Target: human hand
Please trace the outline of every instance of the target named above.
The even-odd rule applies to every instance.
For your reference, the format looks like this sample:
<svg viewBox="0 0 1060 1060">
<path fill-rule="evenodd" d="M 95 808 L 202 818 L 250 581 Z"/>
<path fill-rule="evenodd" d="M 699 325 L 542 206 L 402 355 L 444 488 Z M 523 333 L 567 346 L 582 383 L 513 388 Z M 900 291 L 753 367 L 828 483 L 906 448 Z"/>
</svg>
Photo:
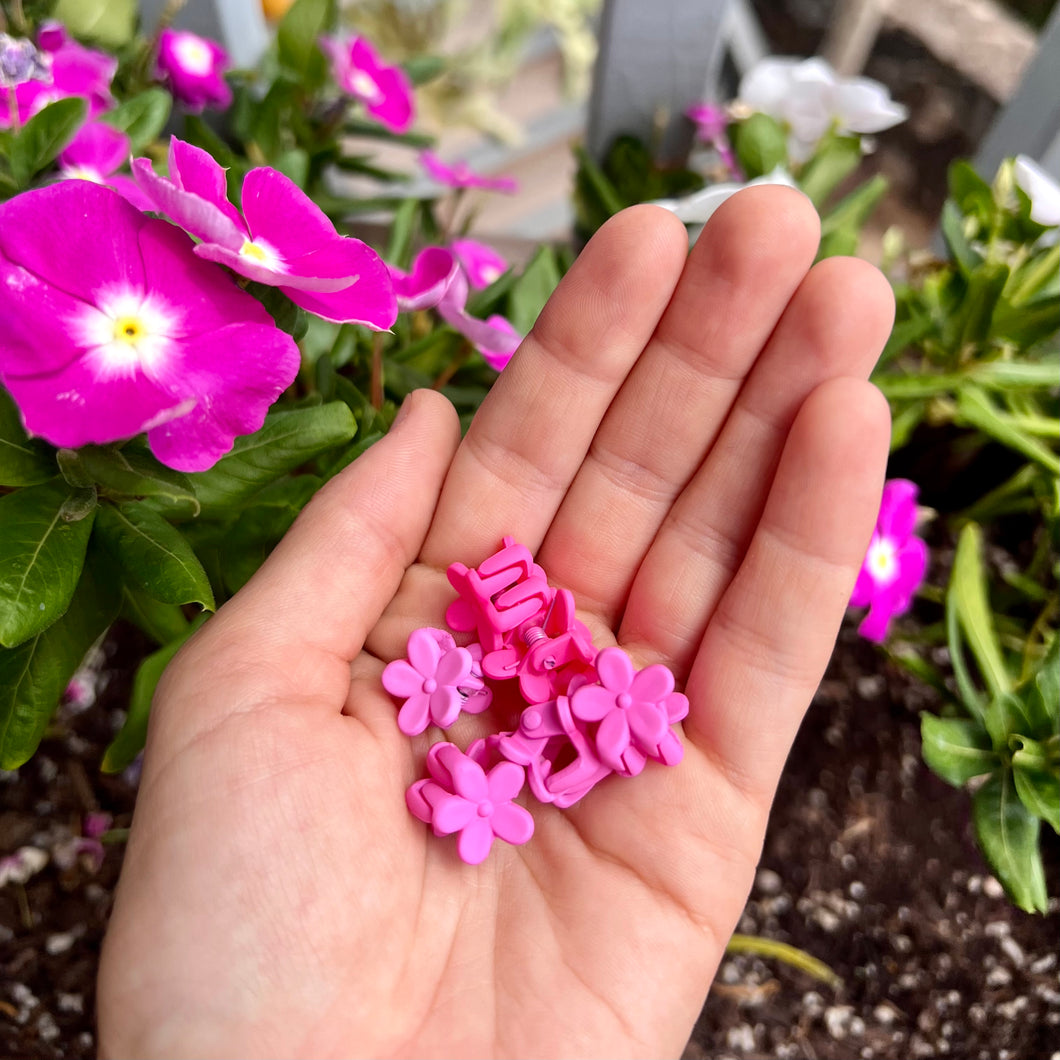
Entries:
<svg viewBox="0 0 1060 1060">
<path fill-rule="evenodd" d="M 891 327 L 891 295 L 885 280 L 864 261 L 831 258 L 811 268 L 819 235 L 814 208 L 790 188 L 744 190 L 720 208 L 688 258 L 684 227 L 658 207 L 634 207 L 608 222 L 581 255 L 461 440 L 453 408 L 433 392 L 412 394 L 391 432 L 319 493 L 256 577 L 191 640 L 166 673 L 156 696 L 136 813 L 99 978 L 100 1042 L 103 1056 L 677 1056 L 684 1046 L 752 883 L 773 792 L 796 729 L 823 672 L 875 519 L 886 458 L 889 418 L 884 399 L 865 379 Z M 403 737 L 379 677 L 417 626 L 443 626 L 449 562 L 480 563 L 508 532 L 528 546 L 556 584 L 571 589 L 598 648 L 617 641 L 639 665 L 666 662 L 689 697 L 684 762 L 671 770 L 652 763 L 635 781 L 612 776 L 568 811 L 534 803 L 535 836 L 520 848 L 497 843 L 484 865 L 468 866 L 405 809 L 404 789 L 419 776 L 431 736 Z M 447 737 L 463 747 L 490 728 L 488 717 L 462 717 Z"/>
</svg>

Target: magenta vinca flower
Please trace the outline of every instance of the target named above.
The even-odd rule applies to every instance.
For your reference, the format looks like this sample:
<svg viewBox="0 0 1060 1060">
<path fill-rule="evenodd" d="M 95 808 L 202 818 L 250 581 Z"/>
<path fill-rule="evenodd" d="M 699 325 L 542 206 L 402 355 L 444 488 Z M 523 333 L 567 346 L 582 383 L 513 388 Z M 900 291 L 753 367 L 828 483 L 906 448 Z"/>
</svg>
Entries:
<svg viewBox="0 0 1060 1060">
<path fill-rule="evenodd" d="M 596 748 L 602 762 L 617 772 L 624 772 L 623 755 L 631 746 L 646 757 L 661 758 L 660 749 L 671 723 L 687 716 L 688 702 L 684 695 L 674 691 L 674 676 L 666 666 L 656 663 L 636 672 L 628 655 L 620 647 L 602 649 L 594 660 L 599 683 L 579 687 L 570 697 L 571 713 L 580 720 L 600 723 L 596 735 Z"/>
<path fill-rule="evenodd" d="M 850 601 L 852 607 L 869 607 L 869 611 L 859 626 L 859 634 L 879 644 L 885 639 L 892 618 L 907 611 L 926 571 L 928 552 L 925 542 L 913 534 L 917 518 L 916 500 L 919 490 L 915 483 L 901 479 L 887 481 L 884 487 L 878 519 Z"/>
<path fill-rule="evenodd" d="M 455 254 L 449 249 L 432 245 L 419 252 L 409 273 L 389 265 L 399 309 L 406 312 L 434 307 L 443 319 L 467 338 L 496 371 L 503 369 L 521 342 L 521 337 L 508 320 L 498 314 L 484 320 L 471 316 L 465 309 L 469 291 L 469 281 Z"/>
<path fill-rule="evenodd" d="M 431 825 L 438 836 L 460 832 L 457 847 L 460 858 L 467 864 L 478 865 L 488 856 L 495 836 L 516 846 L 528 842 L 534 831 L 533 817 L 526 809 L 512 801 L 520 792 L 525 781 L 524 769 L 512 762 L 501 762 L 486 773 L 482 765 L 450 743 L 433 745 L 428 755 L 427 763 L 431 778 L 413 783 L 406 795 L 406 802 L 413 815 Z"/>
<path fill-rule="evenodd" d="M 423 150 L 419 156 L 420 162 L 430 177 L 438 183 L 454 188 L 474 188 L 512 193 L 518 189 L 518 183 L 514 178 L 506 176 L 492 177 L 476 173 L 465 162 L 457 162 L 450 166 L 443 162 L 438 155 L 429 150 Z"/>
<path fill-rule="evenodd" d="M 59 99 L 76 96 L 86 99 L 87 115 L 90 119 L 113 106 L 114 100 L 109 90 L 119 61 L 106 53 L 85 47 L 68 36 L 61 25 L 53 23 L 42 29 L 39 41 L 43 60 L 50 68 L 50 75 L 42 79 L 25 80 L 15 86 L 16 124 L 24 123 L 49 104 Z M 7 106 L 0 106 L 0 128 L 11 124 Z"/>
<path fill-rule="evenodd" d="M 450 245 L 466 274 L 471 287 L 477 290 L 487 288 L 499 278 L 508 269 L 508 263 L 505 258 L 488 245 L 472 239 L 465 238 L 452 241 Z"/>
<path fill-rule="evenodd" d="M 169 88 L 173 96 L 189 110 L 198 113 L 207 107 L 226 110 L 232 101 L 232 93 L 222 74 L 232 65 L 229 55 L 218 43 L 185 30 L 166 28 L 159 36 L 156 65 L 157 75 Z"/>
<path fill-rule="evenodd" d="M 299 351 L 291 337 L 278 329 L 262 305 L 239 288 L 225 271 L 194 256 L 188 237 L 167 222 L 146 217 L 113 191 L 89 181 L 69 180 L 19 195 L 0 206 L 0 379 L 18 405 L 27 430 L 62 448 L 107 443 L 145 432 L 158 460 L 183 472 L 207 469 L 231 448 L 235 436 L 261 427 L 267 410 L 298 373 Z"/>
<path fill-rule="evenodd" d="M 743 174 L 738 164 L 728 139 L 727 132 L 729 117 L 724 107 L 704 102 L 689 107 L 684 114 L 696 124 L 696 134 L 697 138 L 713 146 L 731 175 L 738 179 L 743 179 Z"/>
<path fill-rule="evenodd" d="M 83 179 L 106 185 L 117 191 L 139 210 L 154 211 L 154 204 L 139 188 L 131 177 L 116 172 L 129 159 L 129 140 L 126 134 L 100 121 L 90 121 L 84 125 L 58 157 L 60 173 L 64 179 Z"/>
<path fill-rule="evenodd" d="M 334 37 L 322 36 L 317 42 L 329 61 L 333 78 L 344 93 L 361 101 L 370 115 L 393 132 L 404 133 L 411 127 L 414 117 L 413 89 L 410 80 L 400 67 L 387 65 L 379 56 L 367 40 L 358 36 L 345 41 Z"/>
<path fill-rule="evenodd" d="M 456 647 L 450 636 L 438 637 L 438 631 L 422 627 L 410 634 L 407 644 L 408 659 L 391 661 L 383 671 L 382 682 L 385 689 L 396 697 L 405 699 L 397 718 L 398 728 L 408 736 L 424 732 L 430 723 L 445 729 L 455 721 L 465 700 L 459 689 L 471 679 L 473 660 L 468 649 Z"/>
<path fill-rule="evenodd" d="M 195 247 L 196 255 L 223 265 L 252 280 L 280 288 L 297 305 L 327 320 L 362 324 L 376 330 L 387 330 L 396 318 L 397 306 L 389 273 L 379 256 L 361 241 L 340 235 L 322 210 L 290 179 L 270 167 L 254 168 L 247 174 L 242 185 L 242 214 L 228 200 L 224 168 L 204 150 L 171 137 L 169 152 L 169 178 L 158 176 L 148 158 L 134 159 L 133 174 L 141 189 L 161 211 L 202 242 Z"/>
</svg>

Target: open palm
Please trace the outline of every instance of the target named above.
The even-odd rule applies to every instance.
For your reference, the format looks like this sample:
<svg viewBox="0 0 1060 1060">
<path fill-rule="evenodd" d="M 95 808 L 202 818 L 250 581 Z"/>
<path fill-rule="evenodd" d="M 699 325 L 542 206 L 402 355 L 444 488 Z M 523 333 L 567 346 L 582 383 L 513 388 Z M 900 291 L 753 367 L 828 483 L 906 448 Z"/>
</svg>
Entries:
<svg viewBox="0 0 1060 1060">
<path fill-rule="evenodd" d="M 684 1045 L 752 882 L 771 799 L 793 736 L 826 662 L 876 515 L 888 437 L 887 405 L 865 379 L 890 328 L 890 289 L 872 267 L 850 258 L 813 263 L 818 237 L 816 212 L 796 191 L 764 186 L 737 194 L 712 219 L 690 256 L 682 225 L 660 208 L 636 207 L 611 220 L 581 255 L 461 440 L 454 411 L 438 394 L 414 393 L 390 434 L 320 492 L 257 576 L 191 641 L 165 675 L 155 702 L 139 802 L 99 979 L 99 1017 L 103 1055 L 452 1056 L 676 1056 Z M 666 662 L 691 700 L 681 765 L 604 781 L 569 811 L 532 803 L 536 834 L 521 848 L 497 843 L 484 865 L 469 866 L 405 810 L 404 789 L 421 775 L 430 736 L 402 737 L 379 675 L 417 626 L 439 625 L 452 593 L 444 573 L 449 562 L 480 563 L 508 532 L 530 547 L 555 584 L 571 589 L 597 646 L 618 642 L 639 665 Z M 489 718 L 463 718 L 446 737 L 463 747 L 489 725 Z"/>
</svg>

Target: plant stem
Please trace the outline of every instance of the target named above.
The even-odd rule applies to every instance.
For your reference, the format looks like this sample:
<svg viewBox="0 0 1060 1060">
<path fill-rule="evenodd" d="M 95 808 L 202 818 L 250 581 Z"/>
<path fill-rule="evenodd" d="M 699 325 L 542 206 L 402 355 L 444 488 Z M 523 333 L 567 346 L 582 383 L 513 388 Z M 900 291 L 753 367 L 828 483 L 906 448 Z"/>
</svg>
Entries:
<svg viewBox="0 0 1060 1060">
<path fill-rule="evenodd" d="M 738 934 L 733 934 L 726 947 L 726 953 L 749 953 L 778 960 L 800 970 L 814 978 L 823 981 L 836 988 L 842 985 L 842 979 L 826 964 L 802 950 L 788 944 L 760 937 Z"/>
<path fill-rule="evenodd" d="M 373 408 L 377 411 L 382 408 L 384 399 L 383 386 L 382 334 L 378 333 L 373 337 L 370 382 L 370 402 Z"/>
</svg>

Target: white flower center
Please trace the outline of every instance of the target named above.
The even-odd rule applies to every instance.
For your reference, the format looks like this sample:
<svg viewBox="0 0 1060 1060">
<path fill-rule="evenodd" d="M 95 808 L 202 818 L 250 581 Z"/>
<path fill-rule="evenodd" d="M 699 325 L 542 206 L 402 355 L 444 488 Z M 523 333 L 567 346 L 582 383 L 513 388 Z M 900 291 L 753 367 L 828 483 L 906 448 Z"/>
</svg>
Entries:
<svg viewBox="0 0 1060 1060">
<path fill-rule="evenodd" d="M 179 64 L 186 72 L 200 76 L 204 76 L 212 72 L 214 64 L 213 52 L 204 41 L 190 34 L 180 34 L 173 43 L 173 52 Z"/>
<path fill-rule="evenodd" d="M 65 179 L 77 179 L 86 180 L 98 184 L 104 184 L 105 182 L 103 175 L 99 170 L 83 165 L 71 165 L 62 167 L 61 172 Z"/>
<path fill-rule="evenodd" d="M 876 538 L 871 543 L 866 556 L 866 565 L 873 579 L 879 584 L 885 585 L 889 584 L 898 576 L 899 568 L 897 557 L 897 551 L 893 542 L 885 538 Z"/>
<path fill-rule="evenodd" d="M 133 376 L 139 371 L 155 379 L 162 373 L 175 348 L 171 335 L 181 320 L 179 312 L 157 295 L 123 286 L 119 288 L 104 289 L 97 294 L 97 307 L 88 307 L 71 322 L 73 335 L 88 349 L 87 359 L 99 379 Z"/>
<path fill-rule="evenodd" d="M 370 103 L 374 103 L 380 100 L 383 92 L 373 78 L 365 70 L 357 69 L 352 72 L 350 79 L 350 84 L 353 94 Z"/>
</svg>

